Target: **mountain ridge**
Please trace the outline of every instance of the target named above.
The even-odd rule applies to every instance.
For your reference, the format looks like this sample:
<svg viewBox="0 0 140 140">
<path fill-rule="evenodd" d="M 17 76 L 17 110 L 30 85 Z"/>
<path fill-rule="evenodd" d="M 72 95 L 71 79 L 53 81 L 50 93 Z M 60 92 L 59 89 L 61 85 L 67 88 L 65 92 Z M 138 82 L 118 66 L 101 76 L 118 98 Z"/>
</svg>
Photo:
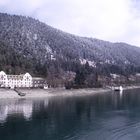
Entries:
<svg viewBox="0 0 140 140">
<path fill-rule="evenodd" d="M 6 52 L 6 49 L 14 52 L 12 57 L 9 52 L 9 60 L 0 53 L 0 62 L 4 60 L 4 69 L 1 65 L 0 69 L 3 69 L 7 71 L 7 73 L 18 73 L 21 71 L 28 71 L 36 75 L 48 75 L 48 73 L 55 73 L 59 78 L 59 74 L 67 71 L 71 71 L 76 72 L 78 67 L 80 68 L 87 63 L 93 68 L 93 71 L 98 71 L 103 74 L 117 73 L 124 74 L 127 69 L 127 73 L 132 73 L 139 72 L 140 66 L 140 48 L 136 46 L 121 42 L 122 43 L 116 42 L 115 43 L 94 38 L 82 37 L 71 34 L 52 27 L 46 24 L 39 21 L 39 20 L 28 17 L 22 16 L 12 15 L 0 13 L 0 44 Z M 14 54 L 15 55 L 16 65 L 13 59 Z M 20 62 L 17 62 L 20 56 Z"/>
</svg>

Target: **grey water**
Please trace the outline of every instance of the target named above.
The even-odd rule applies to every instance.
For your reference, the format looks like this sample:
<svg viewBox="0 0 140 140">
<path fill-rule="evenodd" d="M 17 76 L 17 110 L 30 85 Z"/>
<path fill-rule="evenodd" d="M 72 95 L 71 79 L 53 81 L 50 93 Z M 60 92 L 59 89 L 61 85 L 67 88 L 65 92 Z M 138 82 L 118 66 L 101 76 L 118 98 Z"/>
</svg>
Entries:
<svg viewBox="0 0 140 140">
<path fill-rule="evenodd" d="M 28 100 L 30 99 L 8 100 L 0 100 L 0 140 L 140 140 L 140 89 L 135 90 L 128 90 L 121 93 L 117 92 L 111 93 L 113 92 L 108 93 L 98 94 L 90 96 L 76 97 L 57 97 L 48 99 Z"/>
</svg>

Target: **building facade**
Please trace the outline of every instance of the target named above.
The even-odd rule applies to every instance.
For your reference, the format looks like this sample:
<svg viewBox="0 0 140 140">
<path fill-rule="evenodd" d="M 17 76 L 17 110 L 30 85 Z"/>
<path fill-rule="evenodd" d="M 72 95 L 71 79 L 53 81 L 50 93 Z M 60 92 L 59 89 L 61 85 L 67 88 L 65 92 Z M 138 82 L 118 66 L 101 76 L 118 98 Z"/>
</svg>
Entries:
<svg viewBox="0 0 140 140">
<path fill-rule="evenodd" d="M 48 87 L 47 81 L 43 78 L 37 77 L 33 77 L 32 84 L 33 82 L 33 87 L 36 88 L 42 88 L 47 89 Z"/>
<path fill-rule="evenodd" d="M 35 78 L 34 78 L 28 73 L 17 75 L 8 75 L 3 71 L 1 71 L 0 74 L 0 87 L 11 88 L 11 89 L 18 88 L 28 88 L 35 87 L 34 84 L 34 83 L 38 83 L 36 85 L 36 87 L 42 87 L 42 88 L 46 87 L 47 84 L 45 80 L 44 81 L 43 83 L 43 79 L 41 83 Z"/>
</svg>

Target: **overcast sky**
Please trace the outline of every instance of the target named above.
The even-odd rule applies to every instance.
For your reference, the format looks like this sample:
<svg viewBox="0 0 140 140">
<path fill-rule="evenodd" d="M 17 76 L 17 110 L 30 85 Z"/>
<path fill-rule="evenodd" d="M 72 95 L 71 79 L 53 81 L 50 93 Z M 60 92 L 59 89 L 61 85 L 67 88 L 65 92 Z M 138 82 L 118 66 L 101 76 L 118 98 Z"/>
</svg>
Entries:
<svg viewBox="0 0 140 140">
<path fill-rule="evenodd" d="M 40 20 L 54 27 L 73 34 L 101 39 L 116 42 L 124 42 L 140 46 L 140 4 L 139 0 L 0 0 L 0 11 L 5 13 L 23 15 L 30 16 Z"/>
</svg>

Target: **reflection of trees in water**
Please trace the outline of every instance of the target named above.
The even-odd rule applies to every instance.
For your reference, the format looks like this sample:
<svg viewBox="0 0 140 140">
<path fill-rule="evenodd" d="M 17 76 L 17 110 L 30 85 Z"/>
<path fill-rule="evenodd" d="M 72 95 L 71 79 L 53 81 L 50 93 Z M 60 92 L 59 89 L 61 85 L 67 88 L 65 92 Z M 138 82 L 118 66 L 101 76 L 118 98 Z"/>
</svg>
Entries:
<svg viewBox="0 0 140 140">
<path fill-rule="evenodd" d="M 17 114 L 24 115 L 22 116 L 26 119 L 32 118 L 31 117 L 40 119 L 43 118 L 48 118 L 54 121 L 64 120 L 66 118 L 73 117 L 73 116 L 77 119 L 83 119 L 81 118 L 86 117 L 90 120 L 91 117 L 94 117 L 102 115 L 105 111 L 109 111 L 123 109 L 130 109 L 136 106 L 140 105 L 140 95 L 135 93 L 131 94 L 131 91 L 127 91 L 124 93 L 120 94 L 119 92 L 111 93 L 100 94 L 96 95 L 93 97 L 87 96 L 89 97 L 80 97 L 64 98 L 50 99 L 48 102 L 48 99 L 40 100 L 36 101 L 30 100 L 18 100 L 3 102 L 0 103 L 0 122 L 4 121 L 7 117 L 8 116 L 12 116 L 12 114 Z"/>
<path fill-rule="evenodd" d="M 90 96 L 86 97 L 82 97 L 62 98 L 56 98 L 48 100 L 49 99 L 39 100 L 34 100 L 36 101 L 30 100 L 18 100 L 5 102 L 1 102 L 0 105 L 0 120 L 2 120 L 6 119 L 7 115 L 17 114 L 21 114 L 27 119 L 31 117 L 34 119 L 39 119 L 43 118 L 45 119 L 49 119 L 53 121 L 61 120 L 65 121 L 65 118 L 73 118 L 73 117 L 79 120 L 83 118 L 83 117 L 87 117 L 89 119 L 98 116 L 102 115 L 105 111 L 109 111 L 122 109 L 126 109 L 140 105 L 140 94 L 132 94 L 131 91 L 126 91 L 128 92 L 122 93 L 120 96 L 119 92 L 111 93 L 98 94 L 92 97 Z"/>
<path fill-rule="evenodd" d="M 111 93 L 98 94 L 93 96 L 77 97 L 69 97 L 64 98 L 60 97 L 48 99 L 36 100 L 23 100 L 13 101 L 5 103 L 0 102 L 0 114 L 1 118 L 7 118 L 7 113 L 9 117 L 7 120 L 12 121 L 12 119 L 16 119 L 21 118 L 21 114 L 26 119 L 31 118 L 30 123 L 25 123 L 23 119 L 20 120 L 19 127 L 21 129 L 16 129 L 16 134 L 23 133 L 23 131 L 19 131 L 23 128 L 24 130 L 24 134 L 28 134 L 32 129 L 34 133 L 34 137 L 29 139 L 40 139 L 39 135 L 43 139 L 63 139 L 64 135 L 67 136 L 70 134 L 73 135 L 81 133 L 84 129 L 84 132 L 88 131 L 91 128 L 92 131 L 97 130 L 103 128 L 108 129 L 108 123 L 112 128 L 112 124 L 119 126 L 125 125 L 129 120 L 130 116 L 126 114 L 125 110 L 129 110 L 130 112 L 134 114 L 133 109 L 137 108 L 140 104 L 140 96 L 137 92 L 133 93 L 130 91 L 126 91 L 120 95 L 119 92 Z M 17 118 L 8 119 L 14 114 L 20 114 Z M 121 121 L 118 124 L 117 115 Z M 140 116 L 140 113 L 137 113 L 137 117 Z M 4 131 L 8 130 L 7 126 Z"/>
<path fill-rule="evenodd" d="M 66 118 L 70 117 L 74 117 L 80 120 L 81 118 L 81 121 L 83 117 L 87 117 L 89 119 L 92 117 L 101 116 L 105 112 L 113 111 L 118 110 L 125 110 L 133 108 L 140 105 L 140 94 L 137 94 L 136 90 L 134 95 L 132 92 L 133 91 L 124 91 L 124 93 L 114 92 L 116 93 L 108 93 L 95 95 L 94 97 L 80 97 L 70 98 L 60 99 L 62 98 L 51 100 L 49 102 L 49 106 L 48 104 L 47 108 L 43 107 L 43 103 L 40 107 L 43 108 L 39 111 L 43 110 L 47 113 L 47 117 L 50 118 L 57 120 L 63 120 Z"/>
</svg>

